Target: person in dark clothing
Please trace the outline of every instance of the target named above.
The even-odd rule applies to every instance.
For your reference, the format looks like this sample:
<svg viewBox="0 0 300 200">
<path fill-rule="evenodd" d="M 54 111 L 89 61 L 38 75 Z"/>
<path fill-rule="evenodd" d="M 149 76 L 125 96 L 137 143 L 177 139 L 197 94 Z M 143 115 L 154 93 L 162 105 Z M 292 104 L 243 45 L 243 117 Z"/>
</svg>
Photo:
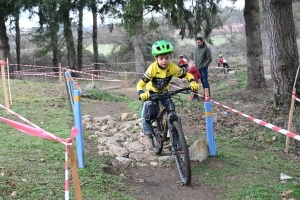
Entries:
<svg viewBox="0 0 300 200">
<path fill-rule="evenodd" d="M 223 59 L 223 64 L 222 62 L 223 66 L 224 73 L 229 73 L 230 70 L 231 72 L 231 70 L 227 61 L 228 60 Z"/>
<path fill-rule="evenodd" d="M 212 61 L 212 56 L 210 48 L 207 45 L 204 41 L 202 37 L 198 37 L 196 40 L 197 48 L 196 46 L 195 53 L 195 58 L 196 66 L 198 69 L 201 75 L 201 81 L 203 89 L 208 88 L 209 92 L 209 96 L 211 96 L 209 83 L 208 82 L 208 67 L 209 65 Z"/>
</svg>

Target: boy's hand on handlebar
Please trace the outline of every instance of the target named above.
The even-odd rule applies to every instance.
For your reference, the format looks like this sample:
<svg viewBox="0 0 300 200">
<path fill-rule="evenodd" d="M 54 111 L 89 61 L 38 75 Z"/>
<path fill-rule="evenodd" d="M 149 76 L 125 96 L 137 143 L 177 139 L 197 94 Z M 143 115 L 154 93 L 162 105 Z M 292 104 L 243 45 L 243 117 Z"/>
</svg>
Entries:
<svg viewBox="0 0 300 200">
<path fill-rule="evenodd" d="M 140 94 L 140 98 L 142 101 L 146 101 L 150 99 L 150 95 L 147 91 L 146 93 L 142 93 Z"/>
<path fill-rule="evenodd" d="M 198 83 L 197 83 L 194 81 L 190 82 L 190 85 L 189 85 L 192 91 L 198 91 L 199 90 L 199 86 Z"/>
</svg>

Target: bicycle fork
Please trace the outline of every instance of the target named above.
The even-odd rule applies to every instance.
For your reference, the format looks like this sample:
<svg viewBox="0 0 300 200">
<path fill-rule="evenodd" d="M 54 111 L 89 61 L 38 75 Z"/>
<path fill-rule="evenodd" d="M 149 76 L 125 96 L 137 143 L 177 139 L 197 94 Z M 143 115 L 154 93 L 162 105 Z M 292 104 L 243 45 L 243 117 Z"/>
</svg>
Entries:
<svg viewBox="0 0 300 200">
<path fill-rule="evenodd" d="M 176 153 L 175 148 L 176 142 L 180 142 L 178 133 L 176 136 L 174 130 L 174 126 L 172 124 L 173 121 L 178 121 L 180 125 L 181 123 L 181 117 L 175 112 L 173 111 L 169 113 L 168 116 L 167 125 L 168 123 L 168 131 L 170 136 L 170 140 L 172 145 L 172 148 L 171 149 L 173 154 L 175 155 Z"/>
</svg>

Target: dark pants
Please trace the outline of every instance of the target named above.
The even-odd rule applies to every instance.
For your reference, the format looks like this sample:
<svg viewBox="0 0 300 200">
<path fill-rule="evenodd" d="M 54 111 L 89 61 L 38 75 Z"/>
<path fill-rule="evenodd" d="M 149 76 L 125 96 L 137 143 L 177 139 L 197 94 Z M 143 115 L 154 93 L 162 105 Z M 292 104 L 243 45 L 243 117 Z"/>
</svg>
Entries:
<svg viewBox="0 0 300 200">
<path fill-rule="evenodd" d="M 209 96 L 210 94 L 210 87 L 208 81 L 208 67 L 203 67 L 205 68 L 200 68 L 199 71 L 201 75 L 201 78 L 200 78 L 203 88 L 203 89 L 208 88 L 209 92 Z"/>
<path fill-rule="evenodd" d="M 223 63 L 223 65 L 224 73 L 228 73 L 230 71 L 228 63 Z"/>
</svg>

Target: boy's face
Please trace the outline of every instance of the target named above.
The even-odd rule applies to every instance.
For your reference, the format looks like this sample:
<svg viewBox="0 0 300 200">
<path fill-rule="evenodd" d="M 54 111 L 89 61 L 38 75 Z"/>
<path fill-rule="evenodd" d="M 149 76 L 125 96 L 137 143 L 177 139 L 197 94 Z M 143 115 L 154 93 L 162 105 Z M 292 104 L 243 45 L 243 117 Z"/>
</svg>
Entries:
<svg viewBox="0 0 300 200">
<path fill-rule="evenodd" d="M 156 57 L 155 58 L 158 62 L 158 63 L 161 67 L 166 68 L 168 65 L 170 61 L 171 54 L 162 54 L 164 55 L 159 55 Z"/>
</svg>

